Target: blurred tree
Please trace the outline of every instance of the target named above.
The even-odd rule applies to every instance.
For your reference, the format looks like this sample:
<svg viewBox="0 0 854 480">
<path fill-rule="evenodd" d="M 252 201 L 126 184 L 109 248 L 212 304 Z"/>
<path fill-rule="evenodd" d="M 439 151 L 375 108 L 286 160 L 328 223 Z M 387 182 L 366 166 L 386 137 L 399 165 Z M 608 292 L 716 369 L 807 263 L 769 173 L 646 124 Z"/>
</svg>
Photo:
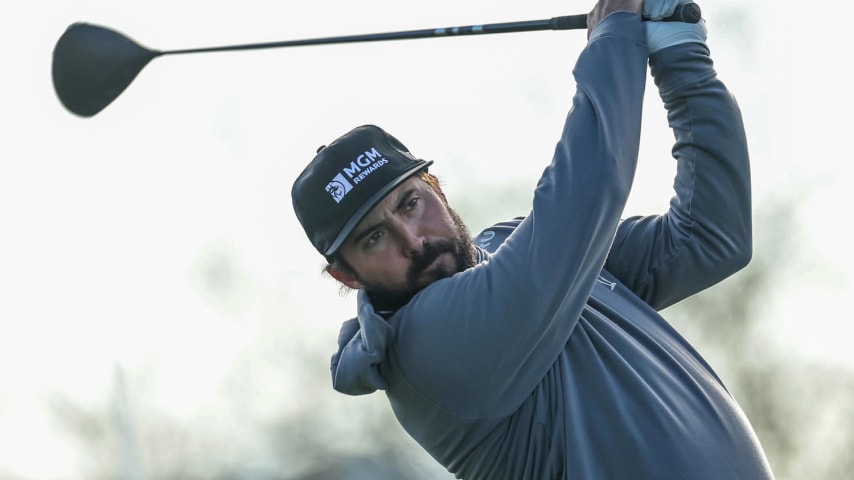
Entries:
<svg viewBox="0 0 854 480">
<path fill-rule="evenodd" d="M 82 405 L 60 394 L 52 398 L 50 408 L 65 430 L 77 441 L 85 461 L 82 479 L 165 480 L 202 479 L 305 480 L 329 479 L 350 480 L 432 480 L 454 478 L 430 458 L 397 424 L 382 393 L 358 397 L 343 396 L 331 390 L 328 367 L 333 339 L 320 342 L 297 340 L 282 319 L 292 314 L 286 287 L 259 297 L 268 298 L 264 322 L 258 326 L 255 340 L 234 361 L 230 371 L 224 374 L 218 397 L 205 408 L 184 419 L 151 400 L 158 380 L 151 370 L 117 368 L 111 399 L 103 406 Z M 709 359 L 751 419 L 779 480 L 809 479 L 836 480 L 853 478 L 854 464 L 854 374 L 828 365 L 813 364 L 780 349 L 773 343 L 774 325 L 766 321 L 769 294 L 789 268 L 802 240 L 794 233 L 791 204 L 765 201 L 755 223 L 755 255 L 750 265 L 733 277 L 669 309 L 664 315 Z M 236 282 L 220 276 L 243 271 L 234 254 L 211 255 L 228 268 L 220 268 L 208 296 L 249 295 L 245 288 L 220 288 Z M 218 298 L 214 305 L 234 306 L 234 299 Z"/>
<path fill-rule="evenodd" d="M 756 430 L 778 480 L 791 480 L 804 478 L 834 480 L 854 478 L 850 453 L 854 450 L 854 374 L 846 369 L 811 362 L 775 347 L 777 329 L 768 315 L 769 298 L 784 278 L 797 269 L 798 257 L 804 251 L 805 243 L 797 226 L 794 200 L 761 202 L 764 208 L 757 213 L 754 231 L 754 257 L 749 266 L 729 279 L 668 309 L 664 314 L 710 362 L 744 410 Z M 829 266 L 813 266 L 831 271 Z"/>
</svg>

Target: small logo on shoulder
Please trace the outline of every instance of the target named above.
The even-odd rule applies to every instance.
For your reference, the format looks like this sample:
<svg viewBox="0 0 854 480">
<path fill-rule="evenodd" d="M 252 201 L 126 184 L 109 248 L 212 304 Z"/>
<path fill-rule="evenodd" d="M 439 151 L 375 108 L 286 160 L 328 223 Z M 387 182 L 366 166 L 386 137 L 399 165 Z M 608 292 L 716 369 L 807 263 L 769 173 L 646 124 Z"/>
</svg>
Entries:
<svg viewBox="0 0 854 480">
<path fill-rule="evenodd" d="M 602 284 L 608 288 L 612 291 L 614 290 L 616 286 L 616 282 L 613 282 L 609 281 L 600 275 L 597 279 L 598 283 Z"/>
<path fill-rule="evenodd" d="M 488 250 L 491 245 L 491 241 L 495 238 L 495 232 L 491 230 L 483 231 L 479 237 L 478 246 L 484 249 Z"/>
<path fill-rule="evenodd" d="M 324 189 L 329 193 L 336 203 L 340 203 L 347 193 L 353 189 L 352 184 L 341 174 L 337 174 L 332 180 Z"/>
</svg>

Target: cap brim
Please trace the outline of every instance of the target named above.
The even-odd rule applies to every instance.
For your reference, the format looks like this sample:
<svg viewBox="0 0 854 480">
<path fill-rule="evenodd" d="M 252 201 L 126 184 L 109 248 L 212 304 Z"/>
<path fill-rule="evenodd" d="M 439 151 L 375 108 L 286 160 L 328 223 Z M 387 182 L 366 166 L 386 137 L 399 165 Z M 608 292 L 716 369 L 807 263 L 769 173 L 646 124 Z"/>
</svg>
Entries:
<svg viewBox="0 0 854 480">
<path fill-rule="evenodd" d="M 421 159 L 417 163 L 373 194 L 355 211 L 344 225 L 335 238 L 323 254 L 328 257 L 334 254 L 340 247 L 350 234 L 367 214 L 371 210 L 394 189 L 417 173 L 433 164 L 432 160 L 426 161 Z"/>
</svg>

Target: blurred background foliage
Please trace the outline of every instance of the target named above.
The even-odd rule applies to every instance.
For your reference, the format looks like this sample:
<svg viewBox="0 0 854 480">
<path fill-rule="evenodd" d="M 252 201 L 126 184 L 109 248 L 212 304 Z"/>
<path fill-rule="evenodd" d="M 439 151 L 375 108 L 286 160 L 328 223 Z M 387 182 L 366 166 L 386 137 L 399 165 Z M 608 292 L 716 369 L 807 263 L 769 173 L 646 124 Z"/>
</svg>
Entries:
<svg viewBox="0 0 854 480">
<path fill-rule="evenodd" d="M 398 426 L 382 393 L 361 397 L 347 397 L 331 391 L 328 366 L 335 339 L 320 344 L 293 340 L 283 319 L 288 317 L 286 298 L 269 306 L 268 321 L 230 366 L 209 409 L 180 417 L 159 407 L 150 394 L 159 367 L 129 369 L 117 364 L 108 403 L 101 405 L 81 405 L 57 392 L 48 404 L 62 431 L 75 441 L 86 464 L 86 477 L 95 480 L 125 479 L 129 480 L 238 479 L 269 480 L 432 480 L 451 477 L 434 463 Z M 715 367 L 752 421 L 779 480 L 837 480 L 851 478 L 854 465 L 854 376 L 849 370 L 802 358 L 774 345 L 774 319 L 764 315 L 765 299 L 781 275 L 789 275 L 797 262 L 813 260 L 797 257 L 802 250 L 790 203 L 763 204 L 756 213 L 754 259 L 748 267 L 731 278 L 663 312 Z M 242 269 L 235 253 L 224 247 L 195 268 L 206 297 L 219 308 L 232 314 L 249 287 L 240 277 Z M 508 190 L 503 198 L 523 198 L 524 192 Z"/>
</svg>

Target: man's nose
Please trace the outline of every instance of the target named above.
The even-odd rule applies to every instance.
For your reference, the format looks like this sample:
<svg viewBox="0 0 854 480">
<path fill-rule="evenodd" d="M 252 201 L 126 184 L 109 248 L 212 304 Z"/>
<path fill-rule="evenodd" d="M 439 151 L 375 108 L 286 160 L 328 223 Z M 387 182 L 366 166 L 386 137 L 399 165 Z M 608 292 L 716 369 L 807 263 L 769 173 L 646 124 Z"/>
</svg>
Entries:
<svg viewBox="0 0 854 480">
<path fill-rule="evenodd" d="M 426 237 L 421 232 L 417 225 L 407 225 L 405 224 L 401 226 L 401 240 L 403 252 L 405 256 L 410 257 L 422 251 L 426 242 Z"/>
</svg>

